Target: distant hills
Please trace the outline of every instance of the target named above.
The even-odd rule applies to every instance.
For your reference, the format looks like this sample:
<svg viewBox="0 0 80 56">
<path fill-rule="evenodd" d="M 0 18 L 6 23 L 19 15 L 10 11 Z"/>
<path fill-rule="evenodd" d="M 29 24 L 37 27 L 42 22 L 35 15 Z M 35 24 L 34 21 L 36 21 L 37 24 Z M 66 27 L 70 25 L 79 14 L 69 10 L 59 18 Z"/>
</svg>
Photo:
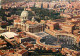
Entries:
<svg viewBox="0 0 80 56">
<path fill-rule="evenodd" d="M 27 2 L 34 1 L 44 1 L 42 2 L 47 1 L 47 2 L 56 1 L 60 1 L 58 0 L 2 0 L 1 3 L 3 4 L 9 2 L 13 2 L 24 1 L 29 1 Z M 68 1 L 70 0 L 66 0 L 64 1 Z M 71 0 L 74 1 L 76 0 Z M 62 1 L 63 1 L 64 0 L 62 0 Z M 80 0 L 78 0 L 78 1 L 79 1 Z"/>
<path fill-rule="evenodd" d="M 15 2 L 22 1 L 26 1 L 24 0 L 2 0 L 1 2 L 2 4 L 10 2 Z"/>
</svg>

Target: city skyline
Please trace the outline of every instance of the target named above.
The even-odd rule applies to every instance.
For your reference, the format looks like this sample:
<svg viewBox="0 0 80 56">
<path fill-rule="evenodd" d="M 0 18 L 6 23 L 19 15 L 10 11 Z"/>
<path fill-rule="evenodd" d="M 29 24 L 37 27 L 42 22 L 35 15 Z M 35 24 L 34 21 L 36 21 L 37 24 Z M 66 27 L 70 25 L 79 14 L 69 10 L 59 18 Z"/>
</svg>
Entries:
<svg viewBox="0 0 80 56">
<path fill-rule="evenodd" d="M 0 56 L 80 56 L 80 1 L 78 0 L 73 0 L 75 1 L 69 0 L 60 0 L 56 1 L 50 0 L 24 0 L 26 1 L 20 0 L 3 0 L 1 6 L 2 6 L 0 10 Z"/>
</svg>

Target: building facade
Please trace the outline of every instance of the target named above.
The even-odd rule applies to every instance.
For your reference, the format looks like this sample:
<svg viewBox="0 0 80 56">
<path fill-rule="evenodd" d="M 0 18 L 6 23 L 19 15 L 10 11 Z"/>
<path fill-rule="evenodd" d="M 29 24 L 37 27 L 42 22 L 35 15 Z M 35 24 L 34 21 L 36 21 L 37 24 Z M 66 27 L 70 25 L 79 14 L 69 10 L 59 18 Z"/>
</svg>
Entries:
<svg viewBox="0 0 80 56">
<path fill-rule="evenodd" d="M 34 17 L 33 17 L 31 21 L 28 19 L 28 11 L 24 10 L 21 14 L 20 18 L 19 18 L 15 20 L 14 21 L 14 27 L 20 29 L 25 32 L 27 31 L 30 32 L 34 33 L 37 32 L 44 31 L 44 24 L 40 23 L 37 22 Z"/>
</svg>

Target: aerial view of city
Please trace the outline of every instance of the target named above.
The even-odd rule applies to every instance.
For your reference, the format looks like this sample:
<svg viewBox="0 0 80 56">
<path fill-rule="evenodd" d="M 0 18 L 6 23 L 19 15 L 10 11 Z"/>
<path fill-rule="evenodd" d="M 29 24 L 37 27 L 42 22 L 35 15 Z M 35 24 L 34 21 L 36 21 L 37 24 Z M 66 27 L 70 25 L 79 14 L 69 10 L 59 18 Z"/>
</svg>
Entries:
<svg viewBox="0 0 80 56">
<path fill-rule="evenodd" d="M 0 56 L 80 56 L 80 0 L 0 0 Z"/>
</svg>

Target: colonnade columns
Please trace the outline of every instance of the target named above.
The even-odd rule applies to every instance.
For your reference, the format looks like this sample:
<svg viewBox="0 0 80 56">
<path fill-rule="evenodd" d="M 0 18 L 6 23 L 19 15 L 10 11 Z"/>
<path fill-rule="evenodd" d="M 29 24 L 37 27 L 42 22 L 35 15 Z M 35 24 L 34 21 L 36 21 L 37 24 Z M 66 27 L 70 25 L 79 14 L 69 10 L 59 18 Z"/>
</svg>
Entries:
<svg viewBox="0 0 80 56">
<path fill-rule="evenodd" d="M 57 36 L 57 40 L 58 38 L 57 42 L 58 44 L 59 40 L 59 36 Z"/>
<path fill-rule="evenodd" d="M 21 28 L 21 25 L 18 27 Z"/>
<path fill-rule="evenodd" d="M 25 28 L 23 24 L 23 31 L 25 31 Z"/>
<path fill-rule="evenodd" d="M 17 27 L 19 28 L 19 23 Z"/>
<path fill-rule="evenodd" d="M 67 44 L 71 45 L 72 43 L 71 42 L 71 38 L 70 40 L 68 36 L 67 43 Z"/>
<path fill-rule="evenodd" d="M 78 12 L 77 10 L 77 14 L 78 16 Z"/>
<path fill-rule="evenodd" d="M 33 33 L 33 28 L 31 28 L 31 32 Z"/>
<path fill-rule="evenodd" d="M 42 27 L 39 27 L 39 32 L 43 31 L 42 30 Z"/>
<path fill-rule="evenodd" d="M 17 24 L 15 26 L 17 29 Z"/>
<path fill-rule="evenodd" d="M 40 33 L 42 29 L 40 26 Z"/>
<path fill-rule="evenodd" d="M 44 27 L 42 25 L 42 31 L 41 29 L 42 33 L 44 31 Z"/>
<path fill-rule="evenodd" d="M 72 42 L 74 41 L 72 40 L 70 44 L 74 44 Z M 70 40 L 71 40 L 71 39 L 70 38 Z"/>
<path fill-rule="evenodd" d="M 42 50 L 45 50 L 45 47 L 43 47 Z"/>
<path fill-rule="evenodd" d="M 40 45 L 39 48 L 40 50 Z"/>
<path fill-rule="evenodd" d="M 33 34 L 33 29 L 31 28 L 29 28 L 29 32 L 32 32 Z"/>
<path fill-rule="evenodd" d="M 23 29 L 23 25 L 21 25 L 21 29 Z"/>
<path fill-rule="evenodd" d="M 76 40 L 75 41 L 74 39 L 73 44 L 76 45 Z"/>
<path fill-rule="evenodd" d="M 77 47 L 79 47 L 79 43 L 77 43 Z"/>
<path fill-rule="evenodd" d="M 25 26 L 23 24 L 23 31 L 25 31 Z"/>
</svg>

